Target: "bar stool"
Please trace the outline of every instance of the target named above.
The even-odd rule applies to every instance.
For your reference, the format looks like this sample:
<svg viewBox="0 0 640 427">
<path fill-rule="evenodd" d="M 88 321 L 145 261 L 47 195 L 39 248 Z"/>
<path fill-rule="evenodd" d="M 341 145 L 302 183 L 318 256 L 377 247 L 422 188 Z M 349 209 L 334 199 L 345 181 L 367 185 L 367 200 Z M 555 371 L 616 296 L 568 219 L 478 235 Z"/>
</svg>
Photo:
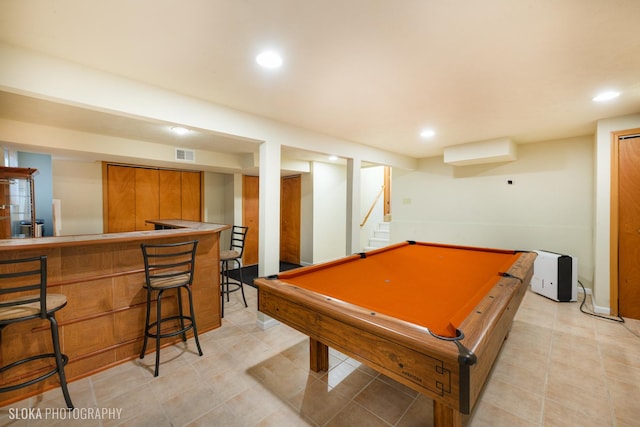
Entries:
<svg viewBox="0 0 640 427">
<path fill-rule="evenodd" d="M 0 334 L 6 326 L 17 323 L 39 318 L 48 320 L 50 325 L 53 353 L 48 353 L 30 356 L 6 365 L 0 368 L 0 374 L 4 374 L 11 369 L 24 365 L 37 360 L 54 358 L 56 366 L 35 378 L 23 380 L 18 383 L 6 386 L 0 388 L 0 392 L 8 392 L 23 388 L 44 380 L 57 373 L 59 377 L 60 384 L 66 404 L 69 409 L 74 408 L 69 394 L 64 370 L 64 366 L 68 363 L 68 357 L 61 353 L 58 329 L 55 313 L 67 304 L 66 296 L 59 294 L 47 294 L 47 256 L 42 256 L 0 261 L 0 298 Z"/>
<path fill-rule="evenodd" d="M 148 338 L 156 338 L 156 355 L 154 376 L 158 376 L 159 372 L 160 350 L 160 339 L 182 335 L 183 342 L 187 340 L 186 332 L 192 329 L 199 356 L 203 355 L 199 342 L 193 304 L 191 288 L 193 281 L 195 258 L 198 240 L 185 242 L 170 244 L 141 244 L 145 268 L 145 283 L 144 287 L 147 291 L 147 297 L 144 339 L 140 359 L 144 359 Z M 176 288 L 177 296 L 178 314 L 163 317 L 162 310 L 162 301 L 165 291 Z M 157 293 L 155 300 L 156 304 L 156 320 L 150 324 L 150 316 L 152 293 Z M 183 288 L 187 292 L 189 307 L 189 316 L 183 313 L 182 294 Z M 162 323 L 178 321 L 179 326 L 175 325 L 168 330 L 161 331 Z"/>
<path fill-rule="evenodd" d="M 248 227 L 238 226 L 234 225 L 232 228 L 230 246 L 230 250 L 223 250 L 220 252 L 221 270 L 221 317 L 224 317 L 224 295 L 229 303 L 229 297 L 230 293 L 240 290 L 242 295 L 243 300 L 245 307 L 248 307 L 243 288 L 242 267 L 242 258 Z M 229 275 L 229 263 L 237 264 L 239 271 L 239 277 L 240 279 L 238 283 L 231 283 Z"/>
</svg>

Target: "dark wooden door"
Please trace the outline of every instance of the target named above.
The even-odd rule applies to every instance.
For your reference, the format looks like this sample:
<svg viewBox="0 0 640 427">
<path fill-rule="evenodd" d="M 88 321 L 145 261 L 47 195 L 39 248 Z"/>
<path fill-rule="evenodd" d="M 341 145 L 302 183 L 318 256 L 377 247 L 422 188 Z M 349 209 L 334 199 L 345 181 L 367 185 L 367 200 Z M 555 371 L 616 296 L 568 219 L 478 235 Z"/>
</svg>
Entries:
<svg viewBox="0 0 640 427">
<path fill-rule="evenodd" d="M 282 261 L 296 264 L 300 264 L 300 240 L 301 208 L 301 175 L 296 175 L 281 178 L 281 203 L 280 238 L 280 260 Z"/>
<path fill-rule="evenodd" d="M 619 294 L 619 314 L 624 317 L 640 319 L 640 136 L 629 138 L 620 138 L 619 143 L 619 166 L 618 185 L 619 191 L 618 222 L 619 226 L 618 235 L 618 272 Z"/>
<path fill-rule="evenodd" d="M 249 227 L 245 243 L 245 247 L 243 257 L 243 265 L 254 265 L 258 263 L 259 227 L 259 177 L 255 176 L 247 176 L 246 174 L 243 178 L 243 225 Z"/>
<path fill-rule="evenodd" d="M 300 263 L 300 234 L 301 176 L 297 176 L 283 178 L 281 182 L 281 211 L 280 222 L 281 226 L 280 245 L 280 251 L 281 261 Z M 249 226 L 243 259 L 243 265 L 252 265 L 258 263 L 259 232 L 259 177 L 253 176 L 243 176 L 243 225 Z"/>
</svg>

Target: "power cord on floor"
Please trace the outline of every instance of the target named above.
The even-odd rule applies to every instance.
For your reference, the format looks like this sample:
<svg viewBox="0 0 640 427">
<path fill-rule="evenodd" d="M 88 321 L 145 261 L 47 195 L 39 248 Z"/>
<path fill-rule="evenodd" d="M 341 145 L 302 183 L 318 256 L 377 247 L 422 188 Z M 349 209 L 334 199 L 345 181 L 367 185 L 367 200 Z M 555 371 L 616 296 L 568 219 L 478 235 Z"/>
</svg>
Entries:
<svg viewBox="0 0 640 427">
<path fill-rule="evenodd" d="M 640 338 L 640 334 L 630 329 L 625 323 L 624 318 L 620 316 L 614 317 L 605 316 L 592 312 L 586 311 L 584 308 L 586 301 L 587 294 L 585 288 L 579 280 L 578 283 L 581 287 L 583 292 L 583 299 L 580 306 L 580 311 L 585 314 L 606 320 L 612 321 L 620 323 L 631 333 L 636 337 Z"/>
</svg>

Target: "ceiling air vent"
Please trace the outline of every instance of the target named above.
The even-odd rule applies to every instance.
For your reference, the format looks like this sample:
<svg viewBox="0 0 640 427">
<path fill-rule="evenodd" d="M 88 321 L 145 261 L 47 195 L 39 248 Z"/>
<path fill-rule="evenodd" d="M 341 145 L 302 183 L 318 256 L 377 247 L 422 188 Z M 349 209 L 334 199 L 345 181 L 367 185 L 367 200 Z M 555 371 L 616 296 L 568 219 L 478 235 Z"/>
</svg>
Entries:
<svg viewBox="0 0 640 427">
<path fill-rule="evenodd" d="M 181 148 L 176 148 L 175 151 L 175 159 L 181 161 L 195 162 L 195 152 L 192 150 L 185 149 Z"/>
</svg>

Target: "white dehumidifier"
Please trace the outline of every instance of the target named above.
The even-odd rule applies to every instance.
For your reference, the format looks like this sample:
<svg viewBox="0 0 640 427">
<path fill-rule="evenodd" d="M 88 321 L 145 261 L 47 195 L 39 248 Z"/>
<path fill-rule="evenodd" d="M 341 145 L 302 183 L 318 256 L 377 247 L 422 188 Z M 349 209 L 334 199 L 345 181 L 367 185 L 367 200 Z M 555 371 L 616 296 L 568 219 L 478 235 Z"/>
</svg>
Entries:
<svg viewBox="0 0 640 427">
<path fill-rule="evenodd" d="M 534 262 L 534 270 L 531 285 L 532 291 L 559 302 L 568 302 L 577 301 L 577 258 L 548 251 L 536 250 L 537 256 Z"/>
</svg>

